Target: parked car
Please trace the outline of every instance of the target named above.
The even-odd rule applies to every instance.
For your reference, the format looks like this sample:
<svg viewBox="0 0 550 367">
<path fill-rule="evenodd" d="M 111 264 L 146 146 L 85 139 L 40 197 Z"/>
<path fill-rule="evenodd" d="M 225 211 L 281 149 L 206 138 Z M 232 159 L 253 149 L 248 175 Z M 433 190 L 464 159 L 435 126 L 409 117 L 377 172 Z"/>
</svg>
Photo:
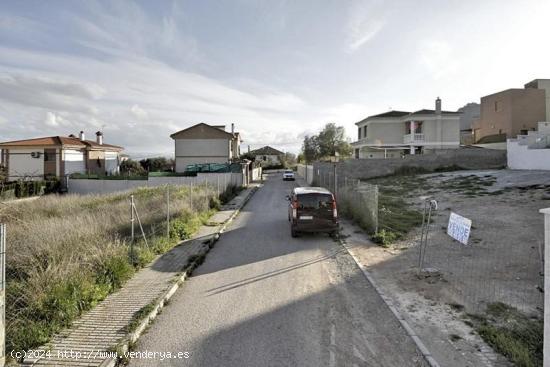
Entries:
<svg viewBox="0 0 550 367">
<path fill-rule="evenodd" d="M 290 170 L 285 170 L 283 173 L 283 180 L 289 180 L 293 181 L 295 180 L 295 176 L 294 171 Z"/>
<path fill-rule="evenodd" d="M 291 225 L 291 236 L 295 237 L 301 232 L 324 232 L 333 235 L 337 235 L 339 226 L 336 200 L 333 194 L 325 188 L 317 187 L 298 187 L 293 189 L 291 193 L 286 199 L 289 200 L 288 215 L 288 219 Z"/>
</svg>

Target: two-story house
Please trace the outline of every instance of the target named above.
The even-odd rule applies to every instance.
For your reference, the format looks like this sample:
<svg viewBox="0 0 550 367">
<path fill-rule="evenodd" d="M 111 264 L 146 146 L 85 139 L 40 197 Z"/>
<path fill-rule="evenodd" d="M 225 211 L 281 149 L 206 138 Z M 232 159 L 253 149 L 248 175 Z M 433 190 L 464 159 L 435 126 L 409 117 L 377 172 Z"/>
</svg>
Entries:
<svg viewBox="0 0 550 367">
<path fill-rule="evenodd" d="M 444 150 L 460 148 L 460 112 L 441 111 L 441 99 L 437 98 L 434 110 L 423 109 L 415 112 L 393 111 L 371 116 L 356 123 L 358 130 L 358 140 L 352 143 L 355 158 L 397 158 L 405 154 L 421 154 Z"/>
<path fill-rule="evenodd" d="M 263 166 L 269 166 L 278 165 L 282 164 L 282 157 L 285 153 L 278 150 L 269 146 L 264 146 L 264 147 L 250 151 L 248 154 L 255 157 L 255 162 L 259 162 Z"/>
<path fill-rule="evenodd" d="M 175 144 L 175 154 L 176 172 L 184 172 L 188 165 L 207 163 L 230 163 L 239 159 L 240 155 L 240 145 L 242 141 L 239 133 L 234 131 L 234 124 L 231 124 L 231 132 L 225 131 L 225 125 L 218 125 L 214 126 L 203 123 L 200 123 L 170 135 Z"/>
</svg>

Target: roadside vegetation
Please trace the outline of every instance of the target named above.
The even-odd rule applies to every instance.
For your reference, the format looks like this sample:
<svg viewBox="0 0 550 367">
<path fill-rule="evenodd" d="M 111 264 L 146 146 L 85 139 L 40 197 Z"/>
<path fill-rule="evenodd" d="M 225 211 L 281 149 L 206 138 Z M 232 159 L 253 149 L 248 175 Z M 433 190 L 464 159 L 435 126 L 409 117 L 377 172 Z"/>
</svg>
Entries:
<svg viewBox="0 0 550 367">
<path fill-rule="evenodd" d="M 485 315 L 469 315 L 472 324 L 480 336 L 495 350 L 505 356 L 518 367 L 542 367 L 543 363 L 543 321 L 539 318 L 532 318 L 526 315 L 515 308 L 499 302 L 488 305 Z"/>
<path fill-rule="evenodd" d="M 379 232 L 373 235 L 373 241 L 385 247 L 401 239 L 414 228 L 420 226 L 422 222 L 422 213 L 420 209 L 421 196 L 427 197 L 442 191 L 462 196 L 468 198 L 473 198 L 481 196 L 501 195 L 505 190 L 496 190 L 490 191 L 489 188 L 495 184 L 496 180 L 493 176 L 489 175 L 482 176 L 473 174 L 467 175 L 447 176 L 442 174 L 433 174 L 439 172 L 450 172 L 461 169 L 457 166 L 441 167 L 433 172 L 425 170 L 421 167 L 406 167 L 397 171 L 394 175 L 364 180 L 368 184 L 379 185 Z M 430 173 L 431 175 L 424 175 Z"/>
<path fill-rule="evenodd" d="M 218 198 L 212 189 L 203 186 L 194 188 L 182 187 L 170 187 L 170 221 L 169 236 L 166 235 L 166 187 L 142 188 L 133 191 L 138 212 L 148 239 L 148 247 L 141 238 L 141 233 L 136 222 L 136 239 L 133 256 L 130 256 L 130 214 L 129 193 L 92 196 L 47 196 L 35 201 L 0 206 L 0 221 L 7 225 L 6 350 L 25 350 L 46 343 L 52 335 L 68 325 L 83 312 L 92 308 L 109 294 L 122 286 L 138 269 L 192 235 L 224 203 L 230 200 L 240 190 L 232 188 Z"/>
</svg>

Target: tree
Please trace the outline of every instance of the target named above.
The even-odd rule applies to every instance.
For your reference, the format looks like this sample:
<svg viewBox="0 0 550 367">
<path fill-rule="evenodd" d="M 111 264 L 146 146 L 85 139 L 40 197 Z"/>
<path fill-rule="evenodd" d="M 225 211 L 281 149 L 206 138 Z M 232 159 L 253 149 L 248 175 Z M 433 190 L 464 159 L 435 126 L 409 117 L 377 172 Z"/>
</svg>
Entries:
<svg viewBox="0 0 550 367">
<path fill-rule="evenodd" d="M 120 171 L 122 174 L 133 175 L 144 175 L 147 173 L 146 171 L 141 165 L 138 161 L 135 161 L 131 159 L 126 159 L 128 160 L 123 161 L 120 166 Z"/>
<path fill-rule="evenodd" d="M 297 162 L 296 155 L 292 153 L 288 152 L 285 152 L 280 158 L 281 162 L 285 168 L 289 168 L 296 165 Z"/>
<path fill-rule="evenodd" d="M 352 148 L 345 138 L 345 130 L 343 126 L 337 126 L 333 123 L 328 123 L 317 137 L 320 157 L 325 157 L 334 156 L 336 152 L 342 157 L 346 157 L 352 155 Z"/>
<path fill-rule="evenodd" d="M 317 136 L 313 135 L 315 136 L 305 136 L 302 148 L 302 152 L 306 162 L 311 162 L 319 158 L 319 147 L 318 140 Z"/>
<path fill-rule="evenodd" d="M 143 159 L 139 162 L 144 169 L 149 172 L 172 171 L 173 164 L 170 160 L 164 157 L 155 157 L 151 158 Z"/>
</svg>

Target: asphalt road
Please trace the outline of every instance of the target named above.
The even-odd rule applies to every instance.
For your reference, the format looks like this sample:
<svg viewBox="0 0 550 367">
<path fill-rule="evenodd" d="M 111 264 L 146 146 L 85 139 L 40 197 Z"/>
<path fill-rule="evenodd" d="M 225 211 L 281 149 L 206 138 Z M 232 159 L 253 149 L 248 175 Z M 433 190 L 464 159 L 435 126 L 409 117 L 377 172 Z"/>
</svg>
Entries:
<svg viewBox="0 0 550 367">
<path fill-rule="evenodd" d="M 411 340 L 342 246 L 324 234 L 291 238 L 285 196 L 295 184 L 291 182 L 283 182 L 279 174 L 272 174 L 268 178 L 210 252 L 205 261 L 184 284 L 136 345 L 135 352 L 149 352 L 149 358 L 133 358 L 129 366 L 316 366 L 424 366 L 422 359 Z M 188 352 L 188 358 L 163 359 L 162 352 L 173 354 Z"/>
</svg>

